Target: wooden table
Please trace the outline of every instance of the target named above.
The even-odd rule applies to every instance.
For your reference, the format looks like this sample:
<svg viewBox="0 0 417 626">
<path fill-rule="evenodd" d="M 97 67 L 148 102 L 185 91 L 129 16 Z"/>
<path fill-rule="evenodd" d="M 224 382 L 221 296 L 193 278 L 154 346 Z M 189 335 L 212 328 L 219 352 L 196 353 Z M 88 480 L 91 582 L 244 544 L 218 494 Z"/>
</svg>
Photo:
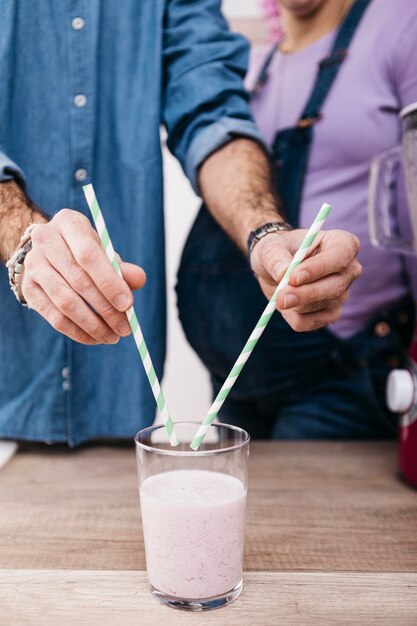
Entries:
<svg viewBox="0 0 417 626">
<path fill-rule="evenodd" d="M 70 451 L 43 448 L 19 453 L 0 473 L 0 625 L 9 626 L 24 624 L 61 625 L 183 626 L 188 625 L 247 626 L 357 624 L 417 625 L 417 493 L 402 483 L 396 473 L 396 449 L 392 443 L 258 443 L 251 445 L 250 477 L 245 558 L 245 586 L 242 596 L 230 607 L 204 614 L 179 612 L 159 605 L 149 593 L 146 582 L 144 550 L 139 512 L 134 449 L 99 447 Z"/>
</svg>

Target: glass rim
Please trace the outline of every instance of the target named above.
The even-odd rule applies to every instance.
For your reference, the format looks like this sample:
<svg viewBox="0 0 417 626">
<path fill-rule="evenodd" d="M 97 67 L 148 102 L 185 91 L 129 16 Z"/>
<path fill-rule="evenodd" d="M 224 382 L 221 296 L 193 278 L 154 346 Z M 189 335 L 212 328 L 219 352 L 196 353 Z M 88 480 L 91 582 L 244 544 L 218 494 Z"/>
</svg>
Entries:
<svg viewBox="0 0 417 626">
<path fill-rule="evenodd" d="M 399 115 L 403 120 L 409 115 L 417 112 L 417 101 L 415 102 L 410 104 L 406 106 L 400 111 Z"/>
<path fill-rule="evenodd" d="M 219 455 L 220 454 L 236 451 L 249 445 L 250 439 L 250 435 L 242 428 L 233 425 L 217 422 L 210 426 L 219 427 L 231 431 L 242 434 L 244 438 L 243 441 L 227 447 L 208 450 L 177 450 L 176 447 L 166 448 L 159 448 L 139 442 L 139 436 L 145 433 L 151 433 L 157 430 L 162 430 L 165 428 L 163 424 L 154 425 L 140 430 L 134 437 L 135 445 L 142 449 L 153 453 L 167 456 L 190 457 Z M 196 426 L 196 430 L 201 426 L 201 422 L 191 420 L 189 421 L 174 422 L 174 426 L 179 426 L 192 424 Z"/>
</svg>

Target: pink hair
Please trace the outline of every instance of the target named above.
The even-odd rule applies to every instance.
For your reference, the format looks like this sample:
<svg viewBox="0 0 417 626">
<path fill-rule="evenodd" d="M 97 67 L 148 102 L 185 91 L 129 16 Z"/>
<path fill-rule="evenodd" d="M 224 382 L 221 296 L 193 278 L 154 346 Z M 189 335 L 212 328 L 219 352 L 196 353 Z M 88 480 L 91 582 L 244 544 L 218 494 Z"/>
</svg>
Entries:
<svg viewBox="0 0 417 626">
<path fill-rule="evenodd" d="M 281 18 L 280 11 L 277 0 L 261 0 L 261 6 L 264 12 L 268 25 L 269 34 L 269 38 L 271 42 L 278 42 L 282 38 L 283 34 L 282 23 Z"/>
</svg>

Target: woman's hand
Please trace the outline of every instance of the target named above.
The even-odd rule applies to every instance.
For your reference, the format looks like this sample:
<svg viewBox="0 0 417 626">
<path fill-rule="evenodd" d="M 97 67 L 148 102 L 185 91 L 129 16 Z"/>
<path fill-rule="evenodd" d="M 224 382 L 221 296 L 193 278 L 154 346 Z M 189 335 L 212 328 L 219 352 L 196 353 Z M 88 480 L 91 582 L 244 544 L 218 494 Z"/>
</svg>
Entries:
<svg viewBox="0 0 417 626">
<path fill-rule="evenodd" d="M 86 217 L 77 211 L 67 209 L 63 209 L 48 223 L 37 225 L 32 234 L 32 250 L 26 255 L 21 290 L 28 305 L 42 316 L 57 330 L 83 344 L 116 343 L 120 337 L 130 334 L 130 328 L 124 312 L 133 304 L 132 289 L 138 289 L 144 285 L 146 278 L 144 271 L 136 265 L 121 263 L 122 278 L 118 276 L 106 256 L 97 234 Z"/>
<path fill-rule="evenodd" d="M 285 288 L 278 294 L 277 307 L 290 326 L 297 332 L 312 331 L 337 321 L 342 315 L 342 306 L 348 297 L 350 285 L 362 274 L 362 267 L 356 258 L 360 248 L 360 243 L 357 237 L 345 231 L 339 230 L 321 231 L 315 240 L 313 252 L 292 273 L 289 286 Z M 251 266 L 258 278 L 261 287 L 266 297 L 270 299 L 302 241 L 307 231 L 302 229 L 272 233 L 264 237 L 256 244 L 251 255 Z"/>
</svg>

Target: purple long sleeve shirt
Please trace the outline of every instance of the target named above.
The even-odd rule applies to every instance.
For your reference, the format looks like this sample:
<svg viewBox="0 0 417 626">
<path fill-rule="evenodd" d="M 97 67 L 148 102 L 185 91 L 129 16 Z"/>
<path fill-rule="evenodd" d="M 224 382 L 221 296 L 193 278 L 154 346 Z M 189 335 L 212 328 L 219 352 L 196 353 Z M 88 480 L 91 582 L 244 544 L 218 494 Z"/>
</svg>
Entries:
<svg viewBox="0 0 417 626">
<path fill-rule="evenodd" d="M 300 227 L 309 227 L 323 201 L 333 205 L 334 209 L 326 224 L 326 229 L 344 229 L 354 233 L 360 238 L 362 246 L 359 258 L 364 268 L 363 277 L 352 286 L 350 297 L 344 306 L 343 317 L 330 328 L 341 337 L 348 337 L 360 330 L 380 310 L 391 305 L 412 292 L 411 283 L 416 280 L 412 267 L 417 264 L 415 259 L 410 260 L 386 250 L 372 247 L 369 238 L 367 214 L 369 173 L 371 161 L 375 155 L 398 144 L 401 139 L 401 125 L 398 118 L 399 110 L 417 100 L 417 0 L 372 0 L 350 46 L 348 57 L 344 62 L 322 110 L 323 119 L 315 126 L 300 214 Z M 252 103 L 255 119 L 270 144 L 278 130 L 294 125 L 299 118 L 313 86 L 319 61 L 329 53 L 335 36 L 334 30 L 303 50 L 290 54 L 277 52 L 271 64 L 267 84 L 253 99 Z M 266 53 L 266 49 L 254 49 L 246 82 L 249 87 L 253 84 Z M 400 196 L 398 202 L 405 202 Z M 400 214 L 404 207 L 398 207 Z"/>
</svg>

